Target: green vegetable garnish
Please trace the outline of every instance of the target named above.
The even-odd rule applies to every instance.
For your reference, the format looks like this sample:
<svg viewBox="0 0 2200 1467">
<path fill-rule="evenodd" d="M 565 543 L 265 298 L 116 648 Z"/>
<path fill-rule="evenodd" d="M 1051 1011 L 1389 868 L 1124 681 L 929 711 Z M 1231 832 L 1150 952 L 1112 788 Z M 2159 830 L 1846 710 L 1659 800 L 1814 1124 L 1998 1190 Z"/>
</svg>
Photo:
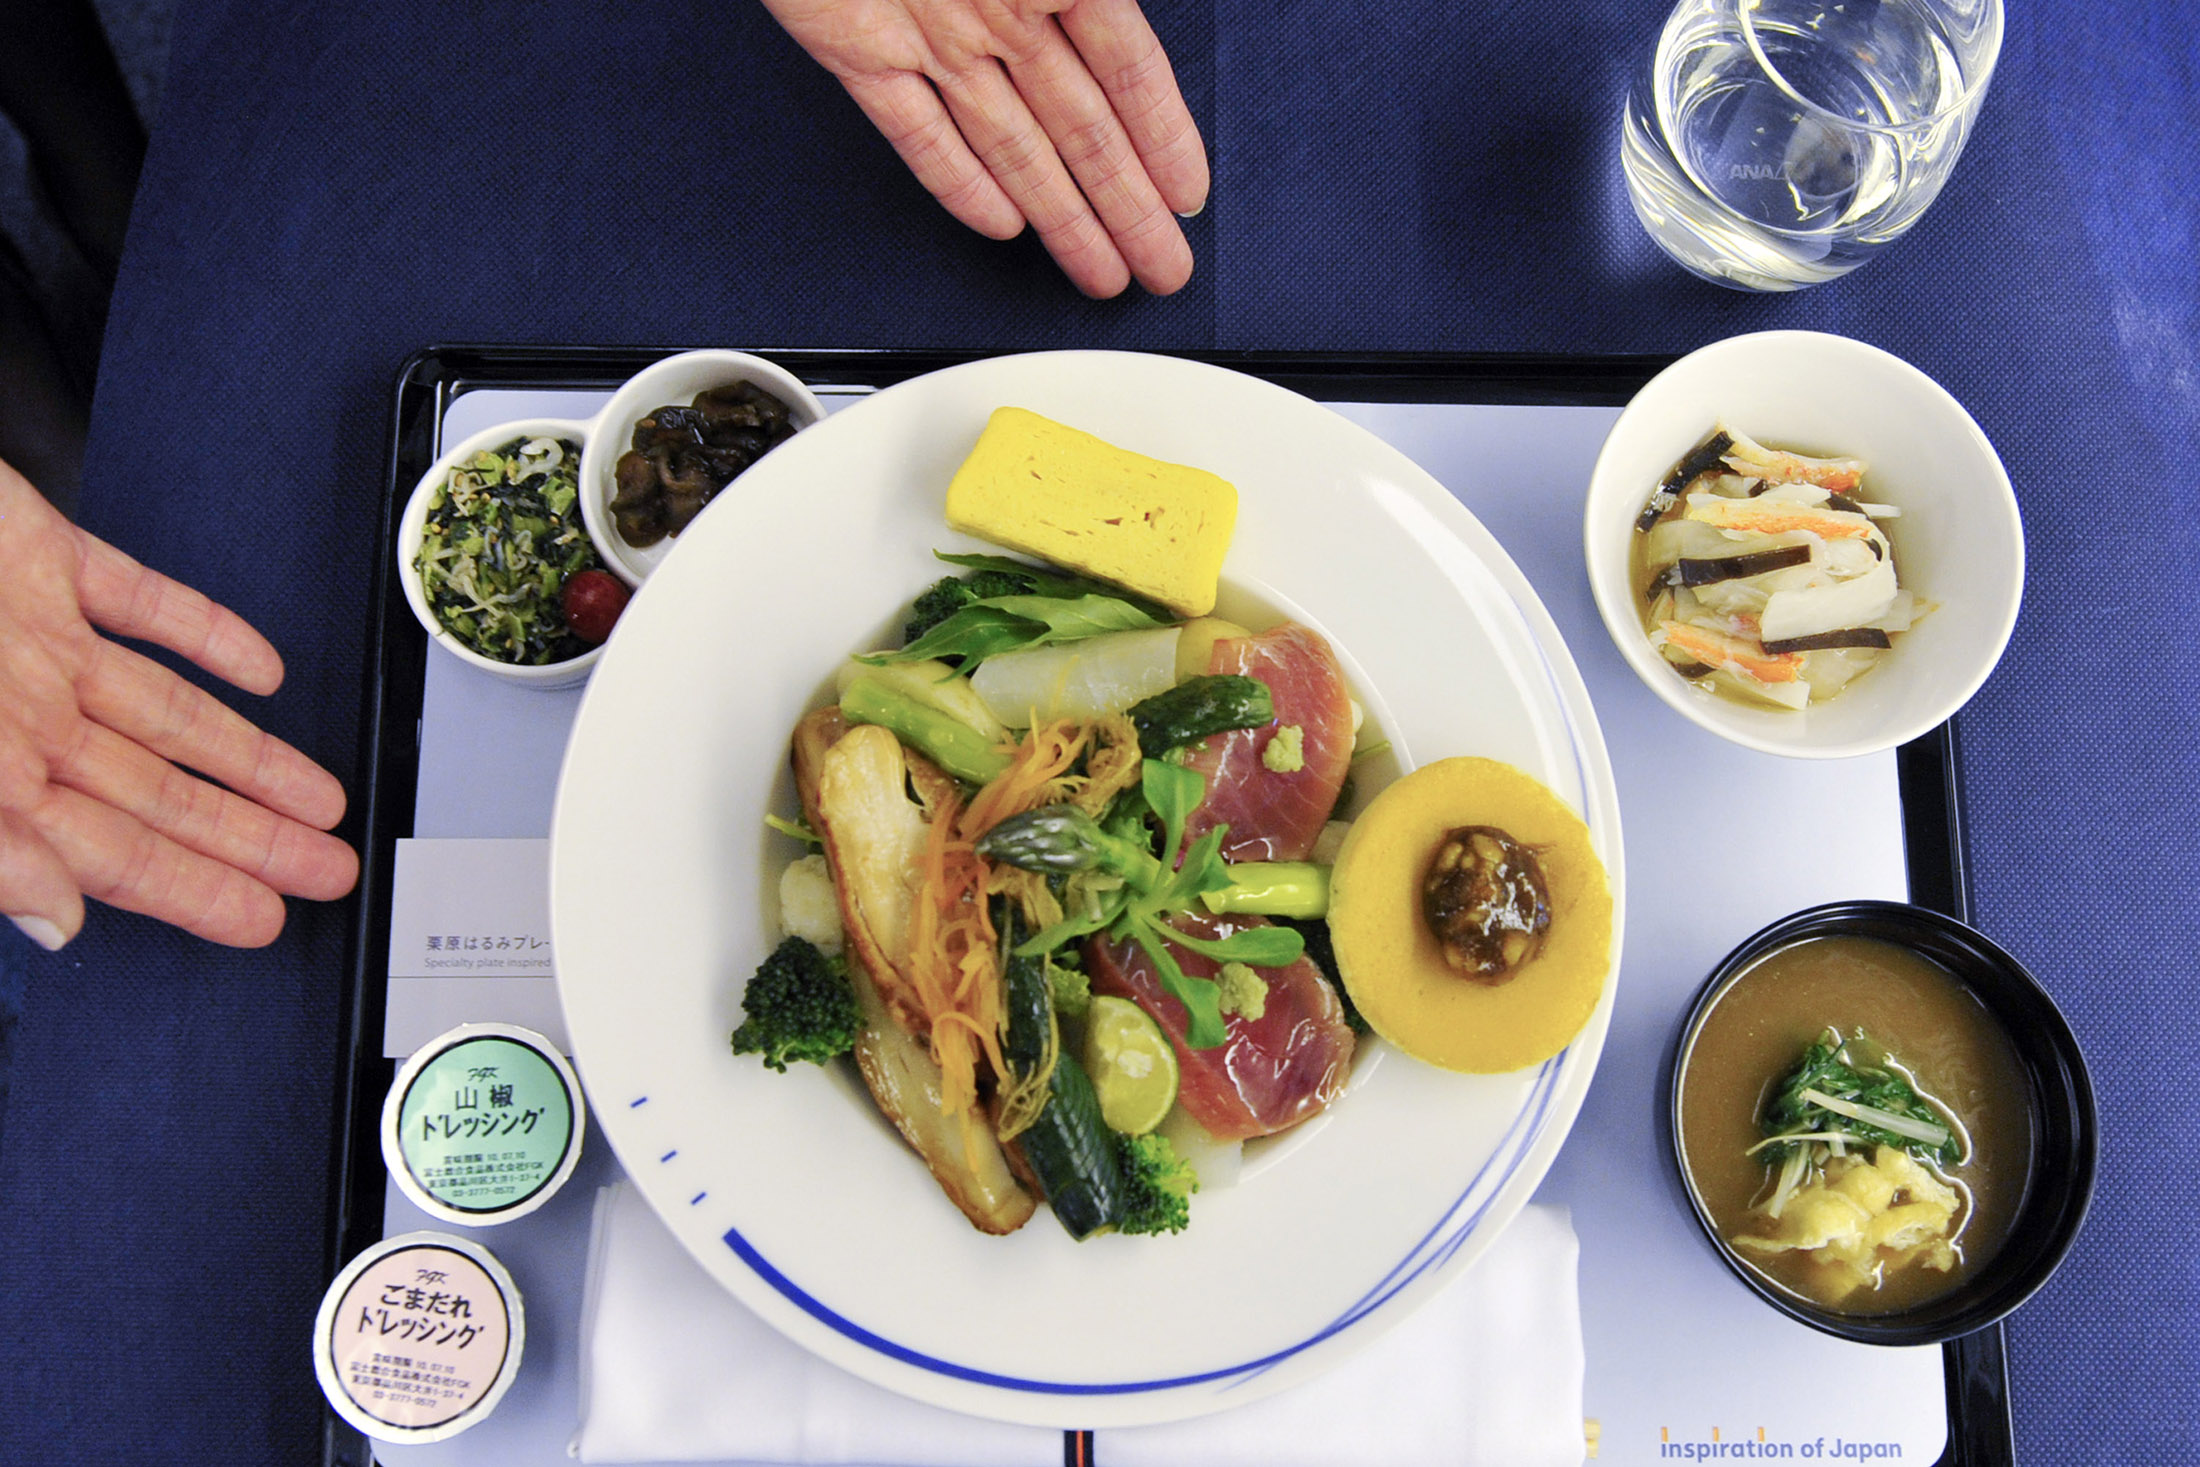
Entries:
<svg viewBox="0 0 2200 1467">
<path fill-rule="evenodd" d="M 1048 805 L 1002 821 L 977 842 L 980 855 L 1028 870 L 1064 876 L 1101 871 L 1121 880 L 1122 886 L 1094 893 L 1090 902 L 1023 944 L 1019 951 L 1035 954 L 1104 928 L 1114 939 L 1132 941 L 1145 952 L 1165 988 L 1188 1012 L 1186 1043 L 1193 1048 L 1212 1048 L 1226 1041 L 1215 981 L 1186 974 L 1169 949 L 1172 943 L 1218 961 L 1274 968 L 1295 961 L 1304 951 L 1304 939 L 1289 927 L 1250 927 L 1220 939 L 1195 938 L 1164 920 L 1170 912 L 1200 910 L 1203 894 L 1232 886 L 1232 876 L 1219 851 L 1227 827 L 1215 827 L 1185 850 L 1183 827 L 1204 794 L 1205 780 L 1198 772 L 1149 758 L 1142 765 L 1142 798 L 1161 826 L 1160 858 L 1139 838 L 1103 827 L 1072 805 Z"/>
<path fill-rule="evenodd" d="M 916 599 L 904 631 L 905 646 L 897 652 L 869 654 L 859 659 L 874 664 L 936 659 L 960 666 L 1020 648 L 1080 639 L 1113 631 L 1149 629 L 1167 624 L 1168 618 L 1158 609 L 1107 584 L 994 555 L 935 553 L 938 560 L 969 568 L 968 574 L 939 581 Z"/>
<path fill-rule="evenodd" d="M 815 848 L 823 848 L 823 838 L 803 820 L 790 820 L 768 812 L 764 818 L 767 827 Z"/>
<path fill-rule="evenodd" d="M 1759 1124 L 1764 1138 L 1749 1150 L 1780 1169 L 1769 1206 L 1774 1216 L 1812 1167 L 1853 1147 L 1893 1146 L 1928 1164 L 1959 1164 L 1967 1150 L 1967 1141 L 1954 1115 L 1918 1090 L 1909 1072 L 1860 1030 L 1848 1040 L 1830 1026 L 1806 1048 L 1795 1069 L 1779 1083 L 1763 1110 Z"/>
<path fill-rule="evenodd" d="M 1159 757 L 1220 732 L 1264 725 L 1275 719 L 1271 690 L 1258 679 L 1238 674 L 1209 674 L 1196 676 L 1132 705 L 1126 712 L 1138 734 L 1140 750 L 1148 757 Z"/>
<path fill-rule="evenodd" d="M 1247 861 L 1230 864 L 1231 883 L 1227 887 L 1202 894 L 1201 902 L 1210 912 L 1254 914 L 1307 920 L 1325 918 L 1329 907 L 1331 867 L 1310 862 L 1267 862 Z"/>
<path fill-rule="evenodd" d="M 926 755 L 951 775 L 981 787 L 1010 767 L 1009 756 L 994 747 L 989 739 L 958 720 L 912 698 L 906 690 L 867 673 L 852 680 L 843 691 L 840 704 L 842 714 L 850 723 L 883 725 L 904 744 Z"/>
<path fill-rule="evenodd" d="M 934 551 L 937 560 L 966 568 L 969 574 L 941 579 L 916 599 L 903 632 L 904 644 L 913 643 L 971 603 L 992 598 L 1025 595 L 1070 599 L 1094 595 L 1126 600 L 1163 620 L 1160 610 L 1105 583 L 989 553 L 961 554 Z"/>
<path fill-rule="evenodd" d="M 577 510 L 579 443 L 542 437 L 513 441 L 455 466 L 429 506 L 415 563 L 428 603 L 441 625 L 468 648 L 493 660 L 518 665 L 542 665 L 568 660 L 592 648 L 568 630 L 559 601 L 564 584 L 573 574 L 602 567 Z"/>
<path fill-rule="evenodd" d="M 1022 648 L 1081 639 L 1115 631 L 1151 629 L 1165 624 L 1126 600 L 1104 595 L 1086 595 L 1068 599 L 1034 595 L 1007 595 L 973 601 L 898 651 L 865 655 L 858 660 L 873 663 L 959 658 L 973 662 Z"/>
<path fill-rule="evenodd" d="M 1069 1021 L 1081 1021 L 1090 1009 L 1092 996 L 1089 978 L 1080 968 L 1067 960 L 1068 955 L 1050 954 L 1046 967 L 1052 1001 L 1058 1016 Z"/>
</svg>

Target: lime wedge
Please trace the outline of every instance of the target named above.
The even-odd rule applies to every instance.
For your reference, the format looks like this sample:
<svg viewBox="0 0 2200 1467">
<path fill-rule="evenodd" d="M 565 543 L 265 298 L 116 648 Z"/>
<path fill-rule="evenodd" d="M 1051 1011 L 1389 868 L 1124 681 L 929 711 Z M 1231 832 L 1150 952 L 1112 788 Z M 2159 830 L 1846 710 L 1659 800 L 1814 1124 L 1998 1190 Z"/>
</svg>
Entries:
<svg viewBox="0 0 2200 1467">
<path fill-rule="evenodd" d="M 1158 1126 L 1173 1105 L 1179 1086 L 1179 1067 L 1175 1051 L 1157 1023 L 1136 1004 L 1120 997 L 1094 996 L 1087 1018 L 1083 1060 L 1097 1096 L 1103 1119 L 1111 1129 L 1132 1136 L 1145 1134 Z"/>
</svg>

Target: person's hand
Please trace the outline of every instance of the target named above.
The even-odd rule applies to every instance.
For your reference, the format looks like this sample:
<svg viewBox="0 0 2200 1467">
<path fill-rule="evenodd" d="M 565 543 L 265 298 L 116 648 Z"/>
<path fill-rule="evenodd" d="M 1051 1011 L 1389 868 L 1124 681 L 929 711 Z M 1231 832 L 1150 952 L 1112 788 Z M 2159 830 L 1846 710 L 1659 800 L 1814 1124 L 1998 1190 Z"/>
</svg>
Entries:
<svg viewBox="0 0 2200 1467">
<path fill-rule="evenodd" d="M 1193 258 L 1175 216 L 1196 213 L 1205 203 L 1210 176 L 1204 148 L 1160 43 L 1134 0 L 763 0 L 798 43 L 837 77 L 922 183 L 956 218 L 988 237 L 1007 240 L 1029 223 L 1073 282 L 1089 296 L 1116 296 L 1134 278 L 1153 294 L 1173 293 L 1189 280 Z"/>
<path fill-rule="evenodd" d="M 349 892 L 358 874 L 357 856 L 326 830 L 341 818 L 346 798 L 335 777 L 171 671 L 100 633 L 157 643 L 246 691 L 269 694 L 282 682 L 283 666 L 273 647 L 238 616 L 71 525 L 16 472 L 0 462 L 0 911 L 49 950 L 74 937 L 84 921 L 84 895 L 153 916 L 217 942 L 250 947 L 273 941 L 285 919 L 282 893 L 329 900 Z"/>
</svg>

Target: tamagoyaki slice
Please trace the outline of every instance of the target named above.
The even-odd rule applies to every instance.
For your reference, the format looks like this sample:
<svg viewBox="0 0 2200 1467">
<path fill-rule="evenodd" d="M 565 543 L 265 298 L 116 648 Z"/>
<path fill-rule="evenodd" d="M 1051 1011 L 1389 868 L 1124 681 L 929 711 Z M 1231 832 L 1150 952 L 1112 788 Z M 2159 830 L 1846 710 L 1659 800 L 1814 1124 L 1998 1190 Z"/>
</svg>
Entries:
<svg viewBox="0 0 2200 1467">
<path fill-rule="evenodd" d="M 1122 587 L 1167 607 L 1181 617 L 1202 617 L 1214 609 L 1221 566 L 1234 530 L 1238 496 L 1233 484 L 1209 472 L 1140 455 L 1020 407 L 995 409 L 972 451 L 949 483 L 946 520 L 955 529 Z"/>
</svg>

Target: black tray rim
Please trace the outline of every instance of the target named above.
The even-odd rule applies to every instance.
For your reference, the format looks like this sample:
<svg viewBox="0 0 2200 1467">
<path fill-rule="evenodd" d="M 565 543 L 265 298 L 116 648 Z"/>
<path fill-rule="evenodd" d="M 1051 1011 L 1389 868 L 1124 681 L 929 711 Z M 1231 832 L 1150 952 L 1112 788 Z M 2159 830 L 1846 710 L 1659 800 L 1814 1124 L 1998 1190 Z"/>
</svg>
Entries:
<svg viewBox="0 0 2200 1467">
<path fill-rule="evenodd" d="M 398 517 L 413 486 L 436 456 L 443 411 L 460 395 L 481 388 L 609 389 L 658 359 L 692 347 L 451 342 L 429 345 L 406 358 L 394 375 L 363 677 L 358 775 L 362 864 L 339 1019 L 337 1076 L 324 1239 L 324 1279 L 381 1236 L 384 1176 L 378 1139 L 379 1113 L 396 1068 L 380 1054 L 389 949 L 390 883 L 396 840 L 409 832 L 419 763 L 421 696 L 429 643 L 404 601 L 392 554 Z M 1521 353 L 1346 353 L 1255 351 L 1158 352 L 1255 375 L 1317 400 L 1621 406 L 1676 356 Z M 1972 915 L 1958 724 L 1952 720 L 1896 751 L 1911 901 L 1968 923 Z M 1950 1440 L 1936 1467 L 2015 1467 L 2006 1343 L 2000 1324 L 1942 1346 Z M 742 348 L 778 363 L 808 383 L 882 387 L 941 369 L 1024 349 L 799 348 L 761 345 Z M 324 1411 L 322 1460 L 326 1467 L 371 1467 L 371 1442 L 331 1410 Z M 1064 1432 L 1066 1467 L 1097 1467 L 1091 1431 Z"/>
</svg>

